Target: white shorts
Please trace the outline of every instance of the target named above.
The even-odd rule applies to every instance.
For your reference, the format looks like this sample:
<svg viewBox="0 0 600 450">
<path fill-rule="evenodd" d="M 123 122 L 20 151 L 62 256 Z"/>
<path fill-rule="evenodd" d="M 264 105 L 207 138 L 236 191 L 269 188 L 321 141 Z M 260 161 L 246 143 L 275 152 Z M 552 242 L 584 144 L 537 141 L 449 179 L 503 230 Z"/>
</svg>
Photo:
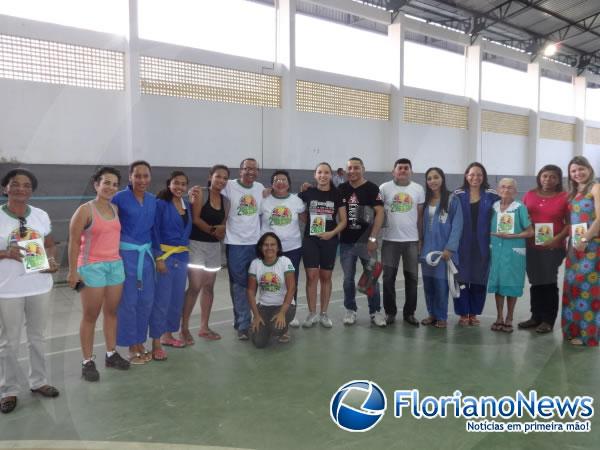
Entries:
<svg viewBox="0 0 600 450">
<path fill-rule="evenodd" d="M 221 242 L 209 242 L 190 240 L 189 244 L 190 254 L 188 267 L 192 268 L 203 269 L 210 271 L 218 271 L 222 265 L 222 259 Z"/>
</svg>

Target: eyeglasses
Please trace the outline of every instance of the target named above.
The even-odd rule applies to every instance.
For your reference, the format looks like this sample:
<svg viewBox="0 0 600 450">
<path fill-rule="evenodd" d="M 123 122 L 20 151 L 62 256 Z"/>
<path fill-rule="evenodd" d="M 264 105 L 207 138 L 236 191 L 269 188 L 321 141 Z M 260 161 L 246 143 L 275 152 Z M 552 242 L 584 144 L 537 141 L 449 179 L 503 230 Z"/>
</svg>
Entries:
<svg viewBox="0 0 600 450">
<path fill-rule="evenodd" d="M 23 238 L 27 235 L 26 221 L 25 217 L 18 217 L 19 223 L 19 233 L 21 238 Z"/>
<path fill-rule="evenodd" d="M 288 182 L 287 178 L 276 178 L 272 181 L 275 183 L 288 183 Z"/>
</svg>

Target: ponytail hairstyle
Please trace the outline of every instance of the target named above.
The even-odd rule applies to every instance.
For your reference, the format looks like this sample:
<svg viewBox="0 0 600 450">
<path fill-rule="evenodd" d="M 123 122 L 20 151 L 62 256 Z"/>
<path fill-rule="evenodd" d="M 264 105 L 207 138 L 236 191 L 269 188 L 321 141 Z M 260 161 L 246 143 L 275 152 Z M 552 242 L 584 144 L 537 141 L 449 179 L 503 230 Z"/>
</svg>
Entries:
<svg viewBox="0 0 600 450">
<path fill-rule="evenodd" d="M 225 165 L 221 164 L 216 164 L 209 169 L 209 174 L 207 184 L 207 188 L 211 188 L 211 178 L 214 173 L 218 170 L 224 170 L 227 174 L 228 178 L 230 176 L 230 172 L 229 168 Z"/>
<path fill-rule="evenodd" d="M 315 168 L 315 173 L 319 166 L 324 165 L 328 167 L 330 171 L 331 176 L 330 181 L 330 190 L 335 191 L 337 191 L 337 189 L 334 184 L 333 181 L 333 175 L 334 173 L 330 164 L 326 162 L 321 162 L 317 164 Z"/>
</svg>

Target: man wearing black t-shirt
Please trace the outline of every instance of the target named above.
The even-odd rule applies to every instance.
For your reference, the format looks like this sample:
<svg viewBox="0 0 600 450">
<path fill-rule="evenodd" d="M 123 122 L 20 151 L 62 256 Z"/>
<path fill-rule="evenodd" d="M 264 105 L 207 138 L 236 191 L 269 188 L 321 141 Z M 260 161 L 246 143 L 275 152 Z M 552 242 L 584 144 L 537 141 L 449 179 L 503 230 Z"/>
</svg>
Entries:
<svg viewBox="0 0 600 450">
<path fill-rule="evenodd" d="M 345 325 L 353 325 L 356 321 L 357 304 L 355 299 L 356 293 L 355 281 L 356 263 L 359 258 L 364 269 L 370 259 L 377 259 L 377 236 L 384 221 L 384 211 L 382 198 L 377 185 L 365 179 L 364 174 L 365 168 L 362 160 L 357 157 L 351 157 L 347 163 L 347 182 L 340 184 L 338 188 L 345 204 L 347 212 L 347 226 L 342 232 L 340 238 L 340 260 L 344 275 L 343 287 L 344 291 L 344 304 L 346 311 L 343 321 Z M 380 311 L 380 290 L 377 282 L 373 295 L 368 298 L 369 312 L 372 322 L 376 325 L 382 327 L 386 326 L 385 318 Z"/>
</svg>

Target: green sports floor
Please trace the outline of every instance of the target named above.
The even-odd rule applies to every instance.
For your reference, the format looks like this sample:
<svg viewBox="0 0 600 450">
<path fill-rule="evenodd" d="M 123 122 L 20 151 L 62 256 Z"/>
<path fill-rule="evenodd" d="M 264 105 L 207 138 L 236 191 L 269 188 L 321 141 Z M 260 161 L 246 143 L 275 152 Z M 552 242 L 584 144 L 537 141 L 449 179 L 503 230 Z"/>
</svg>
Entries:
<svg viewBox="0 0 600 450">
<path fill-rule="evenodd" d="M 540 395 L 562 396 L 589 395 L 600 399 L 600 361 L 598 349 L 575 348 L 562 342 L 560 330 L 547 335 L 517 330 L 511 334 L 490 332 L 495 316 L 493 297 L 489 296 L 480 327 L 459 328 L 452 313 L 446 331 L 427 327 L 414 328 L 401 322 L 381 330 L 369 324 L 365 297 L 359 297 L 359 319 L 355 327 L 342 326 L 343 307 L 339 266 L 335 271 L 333 300 L 330 310 L 334 328 L 292 329 L 292 342 L 257 350 L 250 343 L 237 341 L 233 329 L 231 307 L 224 270 L 218 277 L 211 326 L 224 337 L 219 341 L 196 340 L 194 347 L 170 350 L 168 361 L 132 367 L 129 372 L 110 371 L 99 364 L 100 383 L 86 383 L 80 379 L 80 356 L 77 332 L 81 313 L 78 297 L 65 287 L 54 288 L 49 324 L 48 359 L 51 380 L 62 392 L 55 400 L 33 397 L 24 384 L 16 411 L 0 417 L 0 448 L 121 449 L 139 448 L 350 449 L 598 449 L 600 422 L 592 417 L 590 433 L 467 433 L 465 418 L 423 419 L 393 417 L 393 391 L 399 389 L 419 389 L 422 395 L 451 395 L 457 388 L 465 395 L 515 396 L 515 391 L 536 389 Z M 330 399 L 340 386 L 354 379 L 373 380 L 387 393 L 388 411 L 377 426 L 367 433 L 351 433 L 338 429 L 329 416 Z M 518 302 L 516 320 L 528 318 L 528 295 Z M 419 287 L 418 319 L 426 315 L 422 291 Z M 97 333 L 96 352 L 101 362 L 103 353 L 101 332 Z M 25 374 L 27 369 L 26 348 L 23 344 L 21 358 Z M 299 317 L 306 316 L 305 300 L 301 295 Z M 400 307 L 404 299 L 401 280 L 398 286 Z M 194 323 L 199 321 L 195 310 Z"/>
</svg>

